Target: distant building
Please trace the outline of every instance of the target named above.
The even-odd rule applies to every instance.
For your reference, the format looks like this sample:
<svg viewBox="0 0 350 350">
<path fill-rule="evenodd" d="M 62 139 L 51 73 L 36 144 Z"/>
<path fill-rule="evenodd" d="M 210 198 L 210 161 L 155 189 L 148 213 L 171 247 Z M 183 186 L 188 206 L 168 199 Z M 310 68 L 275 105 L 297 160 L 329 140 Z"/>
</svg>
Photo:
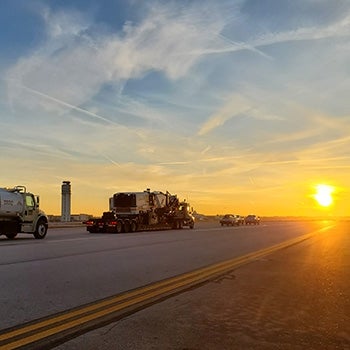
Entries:
<svg viewBox="0 0 350 350">
<path fill-rule="evenodd" d="M 71 216 L 71 221 L 76 222 L 83 222 L 88 220 L 92 218 L 93 216 L 89 214 L 74 214 L 72 215 Z"/>
<path fill-rule="evenodd" d="M 70 222 L 73 223 L 81 223 L 90 219 L 94 217 L 93 216 L 92 214 L 71 214 L 71 218 Z M 50 214 L 52 215 L 48 215 L 49 221 L 51 223 L 56 223 L 63 222 L 62 220 L 62 216 L 60 215 L 54 215 Z"/>
<path fill-rule="evenodd" d="M 70 181 L 63 181 L 61 189 L 63 190 L 61 192 L 62 196 L 61 215 L 61 221 L 64 222 L 70 222 L 71 220 L 71 188 Z"/>
</svg>

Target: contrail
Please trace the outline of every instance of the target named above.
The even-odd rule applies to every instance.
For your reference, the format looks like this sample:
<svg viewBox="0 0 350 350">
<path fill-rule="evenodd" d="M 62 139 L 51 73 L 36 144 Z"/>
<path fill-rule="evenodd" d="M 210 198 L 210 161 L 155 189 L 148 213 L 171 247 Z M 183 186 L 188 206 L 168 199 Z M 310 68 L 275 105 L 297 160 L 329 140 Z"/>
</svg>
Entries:
<svg viewBox="0 0 350 350">
<path fill-rule="evenodd" d="M 32 93 L 49 100 L 82 113 L 86 114 L 100 120 L 102 120 L 110 124 L 118 125 L 119 127 L 119 124 L 112 121 L 104 117 L 97 114 L 81 108 L 68 103 L 48 95 L 34 89 L 28 87 L 17 82 L 15 82 L 19 87 Z"/>
<path fill-rule="evenodd" d="M 251 51 L 260 55 L 267 59 L 272 60 L 274 58 L 266 54 L 262 51 L 258 49 L 254 46 L 246 43 L 233 41 L 219 33 L 219 37 L 225 41 L 226 43 L 230 44 L 230 47 L 222 48 L 216 48 L 218 49 L 211 48 L 192 51 L 191 50 L 188 54 L 187 52 L 186 55 L 202 55 L 219 54 L 224 53 L 235 52 L 245 50 Z"/>
<path fill-rule="evenodd" d="M 107 160 L 111 162 L 113 164 L 119 167 L 121 167 L 121 165 L 117 162 L 112 159 L 105 154 L 99 154 L 102 156 Z"/>
<path fill-rule="evenodd" d="M 221 34 L 219 34 L 220 37 L 227 42 L 232 45 L 232 49 L 228 48 L 226 52 L 233 51 L 248 50 L 258 54 L 268 59 L 273 59 L 272 57 L 266 54 L 260 50 L 253 46 L 246 43 L 241 42 L 237 42 L 233 41 L 225 36 Z"/>
</svg>

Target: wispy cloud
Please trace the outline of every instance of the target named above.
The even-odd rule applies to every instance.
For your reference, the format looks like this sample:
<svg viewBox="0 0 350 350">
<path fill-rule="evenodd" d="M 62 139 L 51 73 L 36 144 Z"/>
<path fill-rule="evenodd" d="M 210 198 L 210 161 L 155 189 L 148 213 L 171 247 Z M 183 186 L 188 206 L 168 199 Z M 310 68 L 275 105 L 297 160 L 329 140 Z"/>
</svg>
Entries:
<svg viewBox="0 0 350 350">
<path fill-rule="evenodd" d="M 121 83 L 134 78 L 141 78 L 148 72 L 153 70 L 162 72 L 170 79 L 175 80 L 185 76 L 191 68 L 201 58 L 197 56 L 185 56 L 180 54 L 196 48 L 201 51 L 211 46 L 213 41 L 221 40 L 220 33 L 225 24 L 218 16 L 207 17 L 208 13 L 199 7 L 187 9 L 171 6 L 153 6 L 147 16 L 138 24 L 126 22 L 122 33 L 112 34 L 96 34 L 92 36 L 88 36 L 88 30 L 92 25 L 87 18 L 75 13 L 67 15 L 63 13 L 53 14 L 47 10 L 42 12 L 50 35 L 47 43 L 26 57 L 21 58 L 7 73 L 7 79 L 9 83 L 9 93 L 11 100 L 21 104 L 22 98 L 10 84 L 14 81 L 35 91 L 43 93 L 65 103 L 70 106 L 80 106 L 97 94 L 104 84 L 112 83 Z M 24 103 L 29 103 L 27 98 Z"/>
<path fill-rule="evenodd" d="M 288 31 L 283 31 L 274 33 L 270 33 L 262 35 L 258 38 L 250 41 L 249 44 L 253 47 L 261 47 L 263 46 L 294 41 L 317 40 L 332 38 L 342 37 L 346 37 L 350 36 L 350 13 L 341 20 L 337 22 L 327 26 L 319 27 L 302 27 L 294 30 Z"/>
<path fill-rule="evenodd" d="M 227 121 L 233 118 L 241 113 L 248 111 L 251 107 L 247 100 L 243 96 L 239 95 L 233 95 L 229 97 L 227 102 L 216 112 L 210 116 L 206 122 L 202 126 L 201 125 L 197 135 L 201 136 L 206 134 L 212 130 L 223 125 Z"/>
<path fill-rule="evenodd" d="M 72 110 L 85 114 L 89 116 L 103 121 L 109 124 L 111 124 L 118 125 L 118 124 L 102 116 L 82 108 L 73 105 L 53 97 L 41 92 L 36 90 L 20 84 L 14 81 L 11 81 L 11 84 L 16 87 L 19 88 L 26 90 L 33 94 L 41 97 L 42 98 L 55 103 L 56 104 L 66 107 L 70 110 Z"/>
<path fill-rule="evenodd" d="M 198 132 L 198 136 L 202 136 L 208 133 L 214 129 L 223 125 L 229 120 L 234 118 L 238 116 L 244 115 L 258 120 L 273 121 L 282 121 L 285 119 L 281 116 L 265 111 L 264 105 L 262 105 L 260 101 L 251 96 L 243 94 L 233 94 L 227 97 L 222 105 L 216 112 L 209 116 L 208 120 L 201 125 Z"/>
</svg>

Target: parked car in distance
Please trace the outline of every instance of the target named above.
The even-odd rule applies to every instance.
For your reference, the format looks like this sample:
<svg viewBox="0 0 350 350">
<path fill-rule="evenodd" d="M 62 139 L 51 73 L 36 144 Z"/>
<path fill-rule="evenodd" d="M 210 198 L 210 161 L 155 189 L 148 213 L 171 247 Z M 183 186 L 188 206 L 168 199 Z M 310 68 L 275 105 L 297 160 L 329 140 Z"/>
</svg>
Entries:
<svg viewBox="0 0 350 350">
<path fill-rule="evenodd" d="M 238 225 L 244 225 L 245 221 L 245 218 L 243 216 L 239 215 L 235 215 L 237 219 Z"/>
<path fill-rule="evenodd" d="M 245 219 L 245 224 L 248 225 L 252 224 L 257 225 L 261 224 L 260 223 L 260 217 L 252 214 L 248 215 Z"/>
<path fill-rule="evenodd" d="M 221 226 L 225 226 L 223 225 L 230 226 L 234 226 L 239 225 L 238 220 L 236 215 L 231 214 L 227 214 L 223 216 L 220 221 Z"/>
</svg>

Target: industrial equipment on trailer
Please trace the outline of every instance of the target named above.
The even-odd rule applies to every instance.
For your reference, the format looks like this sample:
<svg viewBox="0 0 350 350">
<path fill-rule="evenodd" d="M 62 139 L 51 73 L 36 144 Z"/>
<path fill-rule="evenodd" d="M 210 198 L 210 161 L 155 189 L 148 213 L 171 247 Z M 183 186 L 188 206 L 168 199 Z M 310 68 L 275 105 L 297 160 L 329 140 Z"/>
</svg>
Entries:
<svg viewBox="0 0 350 350">
<path fill-rule="evenodd" d="M 151 191 L 148 189 L 144 192 L 123 192 L 115 193 L 109 200 L 109 211 L 103 213 L 102 217 L 89 220 L 85 222 L 88 231 L 92 233 L 105 232 L 118 233 L 151 230 L 174 229 L 180 229 L 185 226 L 187 226 L 193 229 L 195 220 L 190 205 L 185 201 L 180 202 L 176 195 L 172 195 L 168 192 Z"/>
</svg>

